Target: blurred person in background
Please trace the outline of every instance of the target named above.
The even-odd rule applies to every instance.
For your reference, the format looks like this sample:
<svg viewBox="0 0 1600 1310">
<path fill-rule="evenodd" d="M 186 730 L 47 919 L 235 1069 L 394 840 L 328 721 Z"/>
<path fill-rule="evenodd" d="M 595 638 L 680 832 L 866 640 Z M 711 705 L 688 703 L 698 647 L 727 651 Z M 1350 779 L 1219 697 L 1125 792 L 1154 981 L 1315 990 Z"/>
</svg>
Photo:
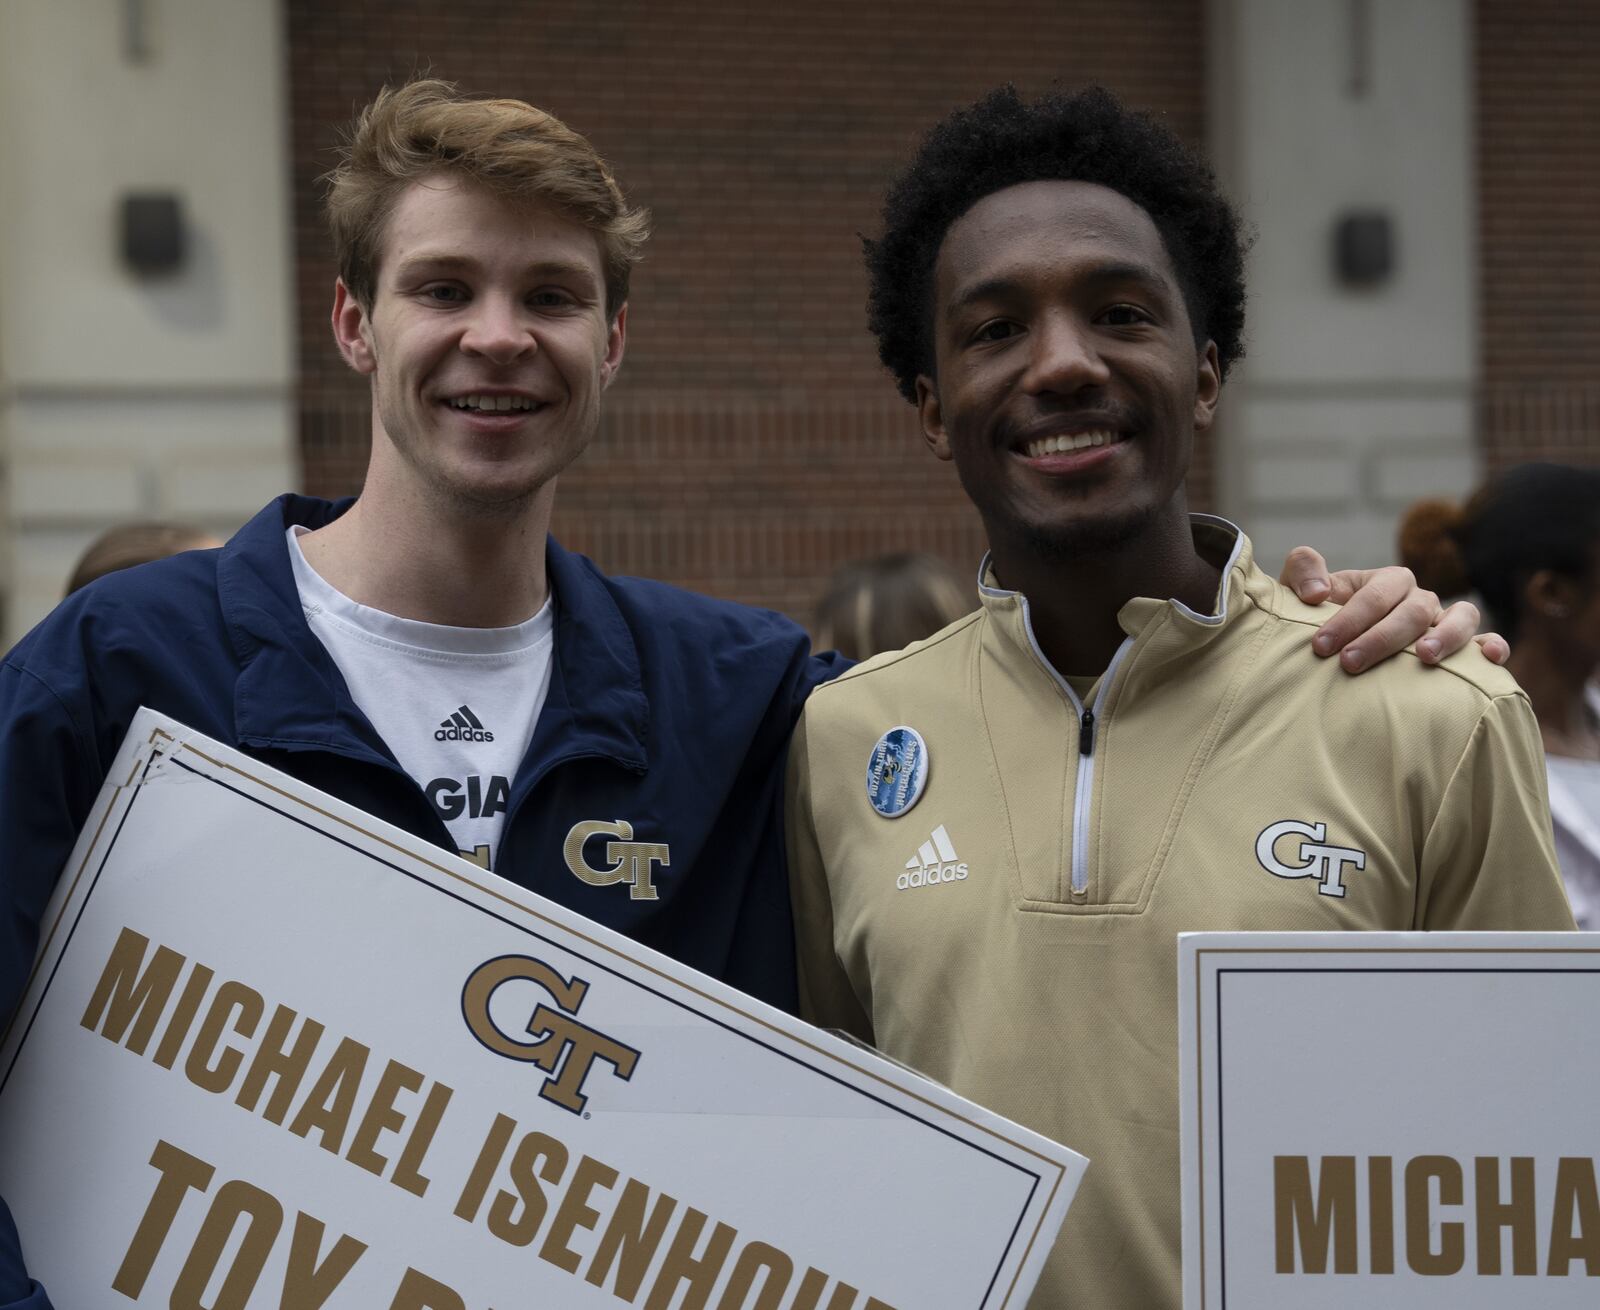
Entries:
<svg viewBox="0 0 1600 1310">
<path fill-rule="evenodd" d="M 896 650 L 929 636 L 975 609 L 973 588 L 947 562 L 926 553 L 901 552 L 846 563 L 833 576 L 817 608 L 814 626 L 817 649 L 835 649 L 852 660 L 861 660 L 884 651 Z"/>
<path fill-rule="evenodd" d="M 1403 517 L 1399 533 L 1400 555 L 1424 585 L 1445 596 L 1477 592 L 1497 629 L 1513 643 L 1508 668 L 1530 697 L 1544 746 L 1557 853 L 1579 927 L 1600 930 L 1600 693 L 1593 682 L 1600 665 L 1600 469 L 1531 462 L 1514 468 L 1484 486 L 1463 504 L 1440 500 L 1419 501 Z"/>
<path fill-rule="evenodd" d="M 191 525 L 156 522 L 133 522 L 112 527 L 103 533 L 84 551 L 69 579 L 64 595 L 70 595 L 102 576 L 138 565 L 166 558 L 185 551 L 217 548 L 223 545 L 222 540 L 203 529 Z"/>
</svg>

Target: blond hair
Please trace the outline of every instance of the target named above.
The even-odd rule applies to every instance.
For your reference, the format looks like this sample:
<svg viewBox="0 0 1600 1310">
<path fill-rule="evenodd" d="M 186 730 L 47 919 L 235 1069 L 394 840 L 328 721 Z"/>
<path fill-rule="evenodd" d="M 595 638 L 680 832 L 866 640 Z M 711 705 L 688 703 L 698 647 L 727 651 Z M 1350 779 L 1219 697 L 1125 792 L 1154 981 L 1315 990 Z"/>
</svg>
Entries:
<svg viewBox="0 0 1600 1310">
<path fill-rule="evenodd" d="M 512 202 L 548 205 L 595 233 L 604 265 L 608 316 L 613 317 L 627 299 L 630 270 L 639 259 L 650 229 L 648 211 L 629 207 L 609 168 L 585 138 L 545 111 L 513 99 L 470 99 L 459 95 L 454 84 L 436 79 L 417 79 L 393 89 L 385 87 L 357 118 L 338 164 L 326 177 L 326 205 L 340 276 L 359 304 L 370 311 L 376 290 L 379 259 L 388 219 L 401 193 L 421 176 L 442 171 L 456 173 Z"/>
<path fill-rule="evenodd" d="M 835 574 L 817 609 L 815 620 L 816 646 L 835 649 L 852 659 L 864 659 L 927 637 L 976 608 L 972 588 L 944 561 L 928 554 L 899 553 L 848 563 Z"/>
<path fill-rule="evenodd" d="M 112 527 L 91 543 L 78 562 L 68 582 L 65 594 L 69 595 L 105 575 L 189 550 L 211 548 L 222 545 L 221 541 L 205 529 L 190 525 L 159 522 L 133 522 Z"/>
</svg>

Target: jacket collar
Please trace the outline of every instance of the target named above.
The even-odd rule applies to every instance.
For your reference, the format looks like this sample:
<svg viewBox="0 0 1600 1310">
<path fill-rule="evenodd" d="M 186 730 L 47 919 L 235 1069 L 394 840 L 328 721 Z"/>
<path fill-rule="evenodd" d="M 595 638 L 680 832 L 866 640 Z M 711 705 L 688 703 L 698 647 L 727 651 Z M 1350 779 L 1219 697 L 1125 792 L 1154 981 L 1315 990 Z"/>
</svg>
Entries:
<svg viewBox="0 0 1600 1310">
<path fill-rule="evenodd" d="M 1140 663 L 1163 662 L 1207 643 L 1224 629 L 1245 604 L 1245 591 L 1272 586 L 1254 567 L 1250 542 L 1237 526 L 1218 516 L 1191 514 L 1191 531 L 1197 548 L 1207 559 L 1220 562 L 1222 578 L 1211 612 L 1202 614 L 1175 598 L 1133 597 L 1122 605 L 1117 616 L 1120 628 L 1135 642 L 1165 618 L 1161 633 L 1153 632 Z M 1059 676 L 1046 662 L 1033 631 L 1027 597 L 998 584 L 989 554 L 985 555 L 979 567 L 979 595 L 991 624 L 1007 641 L 1028 651 L 1044 668 Z"/>
<path fill-rule="evenodd" d="M 284 537 L 290 525 L 321 528 L 347 510 L 354 500 L 328 501 L 291 494 L 278 497 L 249 521 L 218 554 L 218 590 L 222 616 L 240 665 L 234 700 L 235 728 L 243 745 L 293 750 L 323 749 L 398 768 L 392 753 L 354 702 L 333 659 L 305 622 Z M 604 578 L 590 562 L 547 539 L 547 563 L 557 609 L 551 687 L 528 758 L 542 757 L 559 741 L 566 755 L 601 755 L 640 772 L 645 768 L 649 716 L 634 639 Z"/>
<path fill-rule="evenodd" d="M 550 688 L 529 755 L 543 760 L 559 741 L 567 746 L 566 755 L 600 755 L 638 772 L 646 770 L 650 715 L 636 640 L 616 601 L 611 584 L 590 560 L 563 549 L 552 537 L 546 540 L 546 561 L 556 605 L 555 655 Z"/>
<path fill-rule="evenodd" d="M 234 694 L 235 729 L 242 745 L 293 750 L 330 749 L 394 766 L 392 755 L 354 703 L 333 660 L 306 625 L 283 535 L 292 524 L 318 529 L 342 514 L 352 501 L 329 502 L 290 494 L 279 497 L 256 515 L 223 547 L 218 560 L 218 590 L 222 616 L 241 667 Z"/>
</svg>

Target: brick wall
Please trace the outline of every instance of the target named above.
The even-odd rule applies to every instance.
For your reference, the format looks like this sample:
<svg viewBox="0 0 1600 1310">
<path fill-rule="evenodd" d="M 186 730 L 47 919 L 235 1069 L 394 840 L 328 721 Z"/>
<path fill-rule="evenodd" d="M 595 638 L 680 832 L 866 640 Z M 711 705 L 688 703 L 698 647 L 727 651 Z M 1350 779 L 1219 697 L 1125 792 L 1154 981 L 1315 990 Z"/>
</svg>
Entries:
<svg viewBox="0 0 1600 1310">
<path fill-rule="evenodd" d="M 1480 0 L 1477 4 L 1477 119 L 1481 236 L 1481 369 L 1480 438 L 1491 469 L 1535 457 L 1596 464 L 1600 456 L 1600 174 L 1600 7 L 1561 0 Z"/>
<path fill-rule="evenodd" d="M 475 93 L 515 96 L 546 107 L 586 134 L 611 161 L 631 199 L 653 209 L 656 231 L 633 286 L 628 357 L 596 445 L 562 482 L 555 530 L 611 571 L 644 574 L 804 616 L 829 573 L 846 559 L 903 547 L 931 550 L 968 569 L 981 551 L 981 531 L 949 468 L 924 453 L 911 408 L 898 400 L 864 329 L 864 278 L 856 233 L 875 233 L 882 189 L 923 128 L 949 109 L 1008 79 L 1030 92 L 1100 80 L 1193 140 L 1202 139 L 1203 27 L 1200 0 L 1026 0 L 1001 8 L 907 0 L 786 6 L 711 0 L 546 0 L 538 5 L 497 0 L 288 0 L 305 483 L 315 493 L 355 491 L 366 458 L 365 398 L 330 346 L 326 316 L 333 276 L 315 188 L 342 126 L 382 83 L 426 69 Z M 1209 466 L 1195 473 L 1195 503 L 1209 503 Z"/>
</svg>

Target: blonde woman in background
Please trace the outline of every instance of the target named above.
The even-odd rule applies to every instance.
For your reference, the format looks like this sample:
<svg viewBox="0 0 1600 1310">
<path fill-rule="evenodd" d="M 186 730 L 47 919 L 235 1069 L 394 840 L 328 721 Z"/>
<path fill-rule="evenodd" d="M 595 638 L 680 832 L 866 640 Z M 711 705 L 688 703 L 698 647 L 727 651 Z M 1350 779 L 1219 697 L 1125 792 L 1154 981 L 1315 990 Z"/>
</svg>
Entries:
<svg viewBox="0 0 1600 1310">
<path fill-rule="evenodd" d="M 105 575 L 190 550 L 217 548 L 224 544 L 222 540 L 202 528 L 189 525 L 158 522 L 133 522 L 112 527 L 94 541 L 79 560 L 67 585 L 65 594 L 69 595 Z"/>
<path fill-rule="evenodd" d="M 885 651 L 896 650 L 929 636 L 977 608 L 974 582 L 965 582 L 951 566 L 935 556 L 916 553 L 895 553 L 845 564 L 834 574 L 814 616 L 817 649 L 835 649 L 852 660 L 861 660 Z"/>
<path fill-rule="evenodd" d="M 1400 527 L 1400 555 L 1422 584 L 1446 597 L 1476 590 L 1495 625 L 1513 644 L 1508 667 L 1531 699 L 1545 748 L 1556 849 L 1579 928 L 1600 930 L 1600 696 L 1593 681 L 1600 666 L 1600 469 L 1528 463 L 1509 470 L 1459 506 L 1447 501 L 1423 501 L 1409 509 Z"/>
</svg>

